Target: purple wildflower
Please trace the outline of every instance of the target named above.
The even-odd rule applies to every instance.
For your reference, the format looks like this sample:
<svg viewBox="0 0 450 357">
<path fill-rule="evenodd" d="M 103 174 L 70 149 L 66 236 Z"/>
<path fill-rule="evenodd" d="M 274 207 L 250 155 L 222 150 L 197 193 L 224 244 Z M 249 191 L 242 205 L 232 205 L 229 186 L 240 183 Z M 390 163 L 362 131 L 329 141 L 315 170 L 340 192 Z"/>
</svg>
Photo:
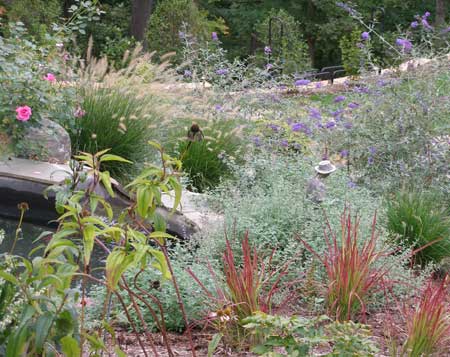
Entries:
<svg viewBox="0 0 450 357">
<path fill-rule="evenodd" d="M 352 189 L 356 188 L 357 184 L 350 180 L 347 184 L 348 188 Z"/>
<path fill-rule="evenodd" d="M 347 4 L 342 2 L 337 2 L 336 5 L 340 7 L 346 11 L 351 15 L 353 16 L 357 15 L 357 12 Z"/>
<path fill-rule="evenodd" d="M 431 15 L 430 12 L 426 11 L 428 12 L 425 12 L 424 16 L 423 14 L 423 18 L 426 18 L 430 16 Z"/>
<path fill-rule="evenodd" d="M 228 74 L 228 69 L 224 68 L 220 69 L 219 68 L 216 72 L 216 74 L 220 75 L 224 75 Z"/>
<path fill-rule="evenodd" d="M 278 125 L 271 123 L 266 126 L 270 128 L 275 132 L 278 132 L 280 128 Z"/>
<path fill-rule="evenodd" d="M 406 39 L 398 38 L 396 41 L 397 46 L 401 47 L 404 52 L 410 52 L 412 49 L 412 44 L 410 41 Z"/>
<path fill-rule="evenodd" d="M 218 104 L 216 105 L 215 106 L 215 110 L 218 111 L 222 111 L 223 108 L 222 105 Z"/>
<path fill-rule="evenodd" d="M 349 151 L 345 149 L 344 149 L 340 152 L 340 156 L 344 158 L 348 157 L 349 153 Z"/>
<path fill-rule="evenodd" d="M 288 145 L 288 141 L 285 139 L 284 139 L 280 141 L 280 146 L 285 147 L 289 146 Z"/>
<path fill-rule="evenodd" d="M 373 165 L 374 161 L 374 160 L 373 156 L 369 156 L 368 161 L 368 165 Z"/>
<path fill-rule="evenodd" d="M 421 21 L 422 24 L 425 29 L 429 30 L 433 30 L 433 28 L 428 22 L 426 18 L 423 18 Z"/>
<path fill-rule="evenodd" d="M 304 128 L 304 124 L 302 123 L 295 123 L 291 125 L 291 130 L 295 132 L 297 132 Z"/>
<path fill-rule="evenodd" d="M 370 148 L 369 146 L 369 151 L 371 155 L 374 155 L 377 151 L 377 149 L 375 147 L 371 146 Z"/>
<path fill-rule="evenodd" d="M 362 40 L 366 41 L 370 39 L 370 36 L 368 32 L 362 32 L 361 37 Z"/>
<path fill-rule="evenodd" d="M 342 102 L 346 100 L 346 97 L 342 95 L 340 95 L 334 98 L 334 103 L 337 103 Z"/>
<path fill-rule="evenodd" d="M 266 55 L 270 55 L 272 52 L 272 51 L 271 47 L 267 46 L 264 47 L 264 52 Z"/>
<path fill-rule="evenodd" d="M 330 121 L 328 122 L 327 122 L 325 126 L 327 129 L 331 129 L 335 127 L 336 126 L 336 122 L 334 121 Z"/>
<path fill-rule="evenodd" d="M 450 27 L 448 27 L 440 32 L 442 33 L 440 34 L 445 34 L 450 32 Z"/>
<path fill-rule="evenodd" d="M 213 32 L 212 31 L 211 36 L 212 41 L 217 41 L 219 40 L 217 32 Z"/>
<path fill-rule="evenodd" d="M 178 33 L 180 39 L 184 39 L 186 36 L 186 35 L 183 31 L 179 31 L 179 35 Z"/>
<path fill-rule="evenodd" d="M 260 137 L 256 136 L 255 135 L 252 139 L 252 140 L 255 145 L 256 146 L 260 146 L 262 145 Z"/>
<path fill-rule="evenodd" d="M 305 79 L 300 79 L 295 81 L 295 86 L 302 86 L 307 85 L 312 81 Z"/>
<path fill-rule="evenodd" d="M 359 104 L 355 102 L 351 102 L 350 104 L 349 102 L 348 108 L 353 109 L 355 109 L 359 107 Z"/>
<path fill-rule="evenodd" d="M 192 72 L 189 70 L 185 70 L 184 73 L 184 77 L 188 78 L 192 77 Z"/>
<path fill-rule="evenodd" d="M 344 123 L 344 128 L 347 129 L 351 129 L 353 126 L 353 124 L 348 122 L 346 123 Z"/>
<path fill-rule="evenodd" d="M 361 94 L 368 94 L 370 92 L 368 87 L 358 86 L 357 86 L 354 91 Z"/>
<path fill-rule="evenodd" d="M 267 64 L 266 65 L 266 70 L 269 70 L 273 68 L 273 64 L 269 63 Z"/>
<path fill-rule="evenodd" d="M 337 117 L 341 115 L 344 111 L 343 109 L 339 109 L 339 110 L 334 111 L 330 113 L 332 116 L 336 118 Z"/>
<path fill-rule="evenodd" d="M 320 88 L 324 85 L 320 82 L 317 82 L 315 86 L 315 88 L 319 89 Z"/>
<path fill-rule="evenodd" d="M 320 110 L 316 108 L 311 108 L 309 112 L 310 117 L 316 119 L 320 120 L 322 118 Z"/>
<path fill-rule="evenodd" d="M 75 118 L 79 118 L 83 117 L 86 113 L 82 108 L 82 107 L 78 105 L 75 110 L 74 112 L 74 116 Z"/>
<path fill-rule="evenodd" d="M 415 27 L 416 29 L 419 25 L 418 21 L 413 21 L 411 24 L 411 28 L 415 29 Z"/>
</svg>

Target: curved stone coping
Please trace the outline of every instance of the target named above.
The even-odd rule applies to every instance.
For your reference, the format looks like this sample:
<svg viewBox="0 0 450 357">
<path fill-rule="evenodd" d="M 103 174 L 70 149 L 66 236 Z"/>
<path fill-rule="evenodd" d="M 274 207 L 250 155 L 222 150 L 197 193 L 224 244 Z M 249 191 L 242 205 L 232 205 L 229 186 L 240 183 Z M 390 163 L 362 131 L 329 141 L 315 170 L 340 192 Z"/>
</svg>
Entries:
<svg viewBox="0 0 450 357">
<path fill-rule="evenodd" d="M 52 185 L 62 182 L 65 178 L 70 177 L 70 166 L 62 164 L 54 164 L 50 163 L 18 158 L 11 158 L 6 160 L 0 161 L 0 177 L 6 177 L 29 181 L 43 184 Z"/>
</svg>

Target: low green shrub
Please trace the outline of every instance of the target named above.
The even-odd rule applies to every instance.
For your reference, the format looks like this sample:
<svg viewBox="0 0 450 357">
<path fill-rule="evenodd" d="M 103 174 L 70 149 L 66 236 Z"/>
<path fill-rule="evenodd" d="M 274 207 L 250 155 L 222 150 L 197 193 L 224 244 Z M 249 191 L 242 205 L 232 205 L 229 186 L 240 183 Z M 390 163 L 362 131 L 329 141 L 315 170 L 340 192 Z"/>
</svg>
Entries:
<svg viewBox="0 0 450 357">
<path fill-rule="evenodd" d="M 224 120 L 218 119 L 215 120 L 200 122 L 200 129 L 203 133 L 199 135 L 199 140 L 191 141 L 187 136 L 180 138 L 178 142 L 172 150 L 179 155 L 183 166 L 183 170 L 187 175 L 189 180 L 188 185 L 194 190 L 200 192 L 204 192 L 217 186 L 221 180 L 231 176 L 231 168 L 233 163 L 239 163 L 243 161 L 243 156 L 245 152 L 241 134 L 242 130 L 234 120 Z M 201 127 L 202 123 L 204 123 L 205 127 Z"/>
<path fill-rule="evenodd" d="M 93 153 L 110 148 L 110 153 L 132 161 L 138 164 L 144 161 L 148 152 L 148 147 L 146 143 L 152 136 L 149 126 L 155 119 L 155 115 L 147 110 L 150 99 L 138 98 L 129 92 L 124 92 L 118 89 L 99 88 L 95 89 L 86 89 L 83 94 L 83 101 L 81 105 L 84 115 L 77 119 L 76 126 L 71 132 L 73 152 L 83 151 Z M 111 164 L 105 163 L 104 169 L 110 171 L 113 177 L 126 178 L 129 174 L 129 165 L 118 163 Z"/>
<path fill-rule="evenodd" d="M 427 246 L 422 250 L 416 254 L 417 263 L 438 262 L 444 258 L 450 256 L 450 217 L 448 208 L 443 205 L 440 195 L 431 192 L 412 192 L 404 191 L 399 193 L 391 200 L 387 203 L 387 227 L 397 241 L 402 244 L 416 249 Z"/>
</svg>

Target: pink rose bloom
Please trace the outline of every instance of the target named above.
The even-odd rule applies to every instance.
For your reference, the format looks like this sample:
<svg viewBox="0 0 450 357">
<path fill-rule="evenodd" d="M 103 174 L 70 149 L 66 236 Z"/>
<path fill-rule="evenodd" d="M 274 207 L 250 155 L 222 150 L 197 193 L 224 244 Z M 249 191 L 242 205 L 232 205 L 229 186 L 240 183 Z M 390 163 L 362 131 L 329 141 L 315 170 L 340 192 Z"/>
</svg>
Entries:
<svg viewBox="0 0 450 357">
<path fill-rule="evenodd" d="M 56 80 L 56 79 L 55 75 L 51 73 L 47 73 L 45 77 L 44 75 L 44 80 L 46 80 L 50 82 L 55 82 Z"/>
<path fill-rule="evenodd" d="M 30 107 L 28 106 L 19 106 L 21 107 L 17 107 L 16 110 L 17 115 L 16 116 L 17 120 L 22 121 L 28 121 L 30 118 L 32 114 L 32 111 Z"/>
</svg>

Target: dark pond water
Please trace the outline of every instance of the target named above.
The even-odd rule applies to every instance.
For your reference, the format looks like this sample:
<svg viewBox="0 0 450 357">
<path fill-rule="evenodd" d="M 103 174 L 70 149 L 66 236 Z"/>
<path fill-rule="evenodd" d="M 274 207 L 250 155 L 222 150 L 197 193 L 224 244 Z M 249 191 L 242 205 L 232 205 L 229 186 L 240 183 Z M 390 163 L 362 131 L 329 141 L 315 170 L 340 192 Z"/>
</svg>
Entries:
<svg viewBox="0 0 450 357">
<path fill-rule="evenodd" d="M 30 251 L 38 246 L 46 243 L 46 238 L 36 241 L 42 232 L 50 231 L 48 232 L 54 231 L 54 227 L 48 227 L 27 223 L 23 223 L 21 228 L 22 228 L 13 253 L 25 257 L 29 257 Z M 13 244 L 16 233 L 18 222 L 14 220 L 5 219 L 0 217 L 0 230 L 5 230 L 5 238 L 0 247 L 0 253 L 9 252 Z M 101 277 L 103 274 L 99 267 L 104 266 L 105 253 L 99 248 L 95 247 L 91 258 L 92 274 L 97 277 Z M 34 254 L 42 254 L 42 249 Z"/>
</svg>

